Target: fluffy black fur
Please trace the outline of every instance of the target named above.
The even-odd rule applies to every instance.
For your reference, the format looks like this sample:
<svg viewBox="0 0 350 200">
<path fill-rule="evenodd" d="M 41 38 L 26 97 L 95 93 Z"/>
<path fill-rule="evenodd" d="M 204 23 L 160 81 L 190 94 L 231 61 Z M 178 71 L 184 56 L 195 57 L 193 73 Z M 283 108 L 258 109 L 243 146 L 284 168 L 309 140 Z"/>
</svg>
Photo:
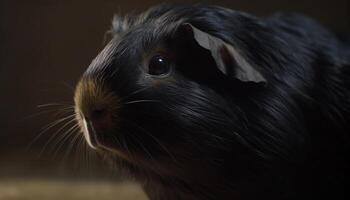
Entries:
<svg viewBox="0 0 350 200">
<path fill-rule="evenodd" d="M 350 189 L 345 182 L 349 182 L 350 80 L 350 46 L 340 41 L 330 32 L 313 20 L 296 14 L 277 14 L 267 18 L 259 18 L 240 12 L 220 7 L 199 5 L 185 6 L 161 5 L 139 15 L 126 18 L 115 18 L 113 30 L 114 36 L 110 44 L 108 62 L 103 61 L 106 54 L 100 55 L 84 75 L 85 80 L 102 77 L 104 85 L 121 98 L 114 129 L 101 139 L 101 144 L 107 144 L 117 151 L 124 152 L 129 158 L 122 158 L 111 151 L 101 151 L 109 160 L 135 177 L 143 186 L 150 199 L 222 200 L 235 199 L 315 199 L 320 198 L 345 199 Z M 265 77 L 267 83 L 245 82 L 224 74 L 218 69 L 210 52 L 197 44 L 188 30 L 182 26 L 187 23 L 235 47 L 251 65 Z M 162 78 L 149 76 L 145 70 L 145 59 L 160 48 L 173 58 L 170 77 Z"/>
</svg>

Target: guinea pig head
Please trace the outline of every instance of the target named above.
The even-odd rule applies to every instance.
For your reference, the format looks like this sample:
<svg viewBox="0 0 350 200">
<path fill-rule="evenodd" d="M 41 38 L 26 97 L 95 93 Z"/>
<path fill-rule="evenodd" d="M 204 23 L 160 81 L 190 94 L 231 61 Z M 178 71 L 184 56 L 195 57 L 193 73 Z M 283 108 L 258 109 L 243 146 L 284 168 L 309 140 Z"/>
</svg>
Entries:
<svg viewBox="0 0 350 200">
<path fill-rule="evenodd" d="M 171 171 L 175 167 L 183 169 L 183 165 L 194 166 L 199 167 L 208 162 L 216 162 L 226 156 L 232 156 L 232 148 L 240 148 L 245 141 L 240 133 L 244 128 L 244 119 L 238 114 L 242 112 L 240 106 L 236 105 L 227 90 L 225 84 L 228 79 L 234 79 L 238 82 L 265 82 L 263 76 L 249 64 L 245 60 L 236 49 L 221 39 L 200 30 L 188 23 L 175 23 L 170 26 L 162 26 L 157 20 L 128 27 L 124 22 L 122 33 L 117 33 L 111 41 L 93 61 L 77 85 L 74 99 L 75 103 L 77 119 L 88 143 L 92 148 L 109 153 L 113 158 L 125 160 L 137 165 L 141 163 L 149 168 L 154 169 L 162 165 L 167 165 L 166 169 Z"/>
</svg>

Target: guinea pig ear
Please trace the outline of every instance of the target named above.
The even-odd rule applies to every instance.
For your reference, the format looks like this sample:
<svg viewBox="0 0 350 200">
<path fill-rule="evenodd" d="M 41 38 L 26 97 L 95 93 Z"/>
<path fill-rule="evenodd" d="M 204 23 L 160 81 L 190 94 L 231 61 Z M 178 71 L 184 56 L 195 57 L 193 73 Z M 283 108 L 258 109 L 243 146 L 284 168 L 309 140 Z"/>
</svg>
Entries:
<svg viewBox="0 0 350 200">
<path fill-rule="evenodd" d="M 197 43 L 202 47 L 210 51 L 216 63 L 218 68 L 221 72 L 227 76 L 230 76 L 236 78 L 241 81 L 246 82 L 254 82 L 258 83 L 262 82 L 265 83 L 267 82 L 263 75 L 250 64 L 246 60 L 233 46 L 225 42 L 221 39 L 200 30 L 189 23 L 182 24 L 186 30 L 191 30 L 194 38 Z"/>
</svg>

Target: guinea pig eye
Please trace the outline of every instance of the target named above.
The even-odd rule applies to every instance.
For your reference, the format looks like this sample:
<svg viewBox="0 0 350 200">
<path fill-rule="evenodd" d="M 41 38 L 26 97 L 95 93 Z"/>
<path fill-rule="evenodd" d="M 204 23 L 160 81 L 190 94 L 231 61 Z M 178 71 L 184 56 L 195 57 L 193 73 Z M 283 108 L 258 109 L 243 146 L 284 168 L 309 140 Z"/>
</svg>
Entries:
<svg viewBox="0 0 350 200">
<path fill-rule="evenodd" d="M 160 55 L 155 55 L 157 56 L 154 56 L 150 59 L 148 67 L 148 72 L 151 76 L 152 75 L 158 76 L 168 74 L 170 71 L 170 64 L 168 58 L 164 56 Z"/>
</svg>

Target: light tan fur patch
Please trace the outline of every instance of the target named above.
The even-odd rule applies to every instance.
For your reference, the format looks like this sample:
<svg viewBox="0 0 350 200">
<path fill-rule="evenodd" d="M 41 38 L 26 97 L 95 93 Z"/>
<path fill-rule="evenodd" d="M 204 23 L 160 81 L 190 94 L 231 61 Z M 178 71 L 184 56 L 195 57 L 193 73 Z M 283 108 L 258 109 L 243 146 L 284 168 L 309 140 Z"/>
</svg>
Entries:
<svg viewBox="0 0 350 200">
<path fill-rule="evenodd" d="M 102 80 L 100 80 L 89 78 L 82 78 L 77 85 L 74 98 L 75 103 L 75 107 L 76 119 L 77 120 L 81 130 L 90 146 L 94 148 L 90 141 L 89 134 L 84 124 L 87 118 L 91 117 L 94 110 L 98 110 L 102 108 L 111 116 L 110 126 L 113 127 L 118 123 L 118 110 L 120 105 L 119 102 L 119 98 L 114 94 L 106 87 L 104 85 Z"/>
<path fill-rule="evenodd" d="M 118 102 L 119 102 L 118 97 L 111 92 L 104 86 L 103 81 L 97 80 L 95 79 L 83 78 L 77 85 L 75 92 L 74 101 L 77 109 L 86 116 L 90 116 L 92 110 L 97 109 L 101 107 L 105 108 L 112 113 L 119 107 Z"/>
</svg>

